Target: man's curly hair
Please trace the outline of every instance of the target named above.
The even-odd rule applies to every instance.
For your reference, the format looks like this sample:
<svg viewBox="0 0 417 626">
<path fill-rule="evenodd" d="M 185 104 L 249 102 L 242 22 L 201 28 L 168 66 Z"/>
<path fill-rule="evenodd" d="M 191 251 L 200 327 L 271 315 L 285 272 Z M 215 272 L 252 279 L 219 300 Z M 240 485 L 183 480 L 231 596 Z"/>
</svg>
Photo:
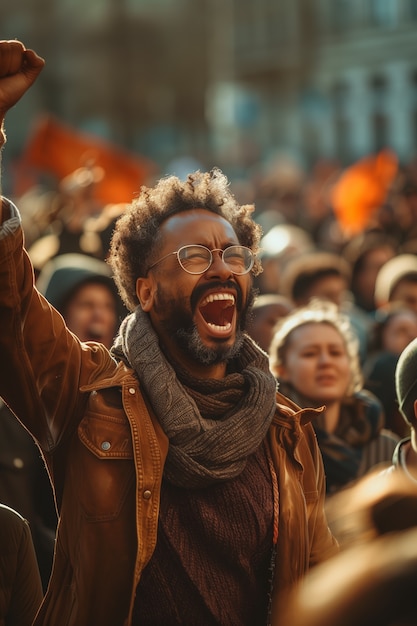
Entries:
<svg viewBox="0 0 417 626">
<path fill-rule="evenodd" d="M 151 264 L 156 260 L 156 256 L 161 247 L 160 226 L 166 219 L 175 214 L 195 209 L 205 209 L 225 218 L 232 226 L 241 244 L 249 248 L 257 255 L 261 231 L 260 226 L 252 219 L 253 205 L 239 205 L 229 188 L 228 178 L 216 167 L 212 171 L 203 173 L 198 171 L 190 174 L 185 182 L 174 176 L 163 177 L 153 188 L 142 187 L 139 195 L 132 203 L 124 214 L 118 219 L 112 238 L 108 260 L 121 297 L 127 308 L 132 311 L 140 304 L 136 295 L 136 278 L 145 276 Z M 256 258 L 252 273 L 257 276 L 262 270 L 260 261 Z"/>
</svg>

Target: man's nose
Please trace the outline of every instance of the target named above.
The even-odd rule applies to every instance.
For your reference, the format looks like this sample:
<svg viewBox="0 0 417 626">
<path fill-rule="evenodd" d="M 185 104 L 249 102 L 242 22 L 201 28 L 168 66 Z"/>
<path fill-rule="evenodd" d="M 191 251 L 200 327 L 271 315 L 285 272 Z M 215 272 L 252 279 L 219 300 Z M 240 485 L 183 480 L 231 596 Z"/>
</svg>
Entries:
<svg viewBox="0 0 417 626">
<path fill-rule="evenodd" d="M 223 257 L 223 250 L 214 249 L 212 252 L 212 263 L 206 273 L 211 276 L 217 276 L 223 278 L 227 278 L 233 275 L 233 273 L 228 265 L 224 262 Z"/>
</svg>

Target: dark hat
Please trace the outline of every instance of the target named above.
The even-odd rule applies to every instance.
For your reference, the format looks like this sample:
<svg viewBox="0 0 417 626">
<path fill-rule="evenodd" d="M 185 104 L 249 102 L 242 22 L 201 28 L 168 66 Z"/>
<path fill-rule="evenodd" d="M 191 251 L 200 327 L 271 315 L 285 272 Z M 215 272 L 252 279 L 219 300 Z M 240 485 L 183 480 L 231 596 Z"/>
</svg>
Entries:
<svg viewBox="0 0 417 626">
<path fill-rule="evenodd" d="M 98 259 L 82 254 L 71 253 L 58 256 L 47 262 L 40 273 L 38 277 L 36 285 L 38 289 L 54 307 L 61 312 L 70 297 L 83 283 L 98 282 L 106 285 L 113 293 L 117 303 L 117 290 L 111 275 L 110 267 L 104 262 Z"/>
<path fill-rule="evenodd" d="M 417 337 L 404 349 L 400 356 L 396 367 L 395 376 L 396 393 L 401 413 L 408 423 L 415 424 L 416 419 L 414 413 L 414 402 L 417 398 Z"/>
</svg>

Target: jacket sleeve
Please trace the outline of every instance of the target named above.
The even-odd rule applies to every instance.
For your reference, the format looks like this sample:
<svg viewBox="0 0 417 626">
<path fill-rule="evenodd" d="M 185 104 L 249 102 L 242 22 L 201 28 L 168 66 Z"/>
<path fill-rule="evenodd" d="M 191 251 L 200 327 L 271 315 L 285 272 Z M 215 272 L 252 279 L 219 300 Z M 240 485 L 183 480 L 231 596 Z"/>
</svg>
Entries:
<svg viewBox="0 0 417 626">
<path fill-rule="evenodd" d="M 23 246 L 23 234 L 20 224 L 9 229 L 3 225 L 0 241 L 0 395 L 32 434 L 44 450 L 52 450 L 64 436 L 75 429 L 82 414 L 82 409 L 86 399 L 79 391 L 79 387 L 114 369 L 114 363 L 106 349 L 99 344 L 82 344 L 67 328 L 61 315 L 43 298 L 34 285 L 34 274 L 30 260 Z"/>
<path fill-rule="evenodd" d="M 317 442 L 315 433 L 311 423 L 307 423 L 302 428 L 304 435 L 300 442 L 301 450 L 300 452 L 303 456 L 304 466 L 303 481 L 306 497 L 310 543 L 310 549 L 309 568 L 327 559 L 337 553 L 338 549 L 338 545 L 329 528 L 327 518 L 325 512 L 325 504 L 326 490 L 324 468 L 321 454 Z M 318 496 L 309 500 L 308 495 L 312 486 Z M 302 450 L 303 447 L 307 449 Z"/>
</svg>

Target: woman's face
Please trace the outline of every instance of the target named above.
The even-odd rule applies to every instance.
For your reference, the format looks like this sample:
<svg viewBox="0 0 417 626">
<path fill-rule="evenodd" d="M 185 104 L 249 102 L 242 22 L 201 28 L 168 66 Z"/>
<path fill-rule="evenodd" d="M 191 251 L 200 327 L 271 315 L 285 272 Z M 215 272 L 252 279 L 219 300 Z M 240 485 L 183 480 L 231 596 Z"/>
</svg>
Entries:
<svg viewBox="0 0 417 626">
<path fill-rule="evenodd" d="M 327 323 L 312 322 L 304 324 L 291 332 L 288 338 L 285 352 L 284 361 L 281 366 L 279 378 L 292 384 L 296 391 L 315 403 L 323 403 L 342 400 L 346 394 L 351 380 L 351 373 L 350 362 L 344 339 L 335 327 Z"/>
</svg>

